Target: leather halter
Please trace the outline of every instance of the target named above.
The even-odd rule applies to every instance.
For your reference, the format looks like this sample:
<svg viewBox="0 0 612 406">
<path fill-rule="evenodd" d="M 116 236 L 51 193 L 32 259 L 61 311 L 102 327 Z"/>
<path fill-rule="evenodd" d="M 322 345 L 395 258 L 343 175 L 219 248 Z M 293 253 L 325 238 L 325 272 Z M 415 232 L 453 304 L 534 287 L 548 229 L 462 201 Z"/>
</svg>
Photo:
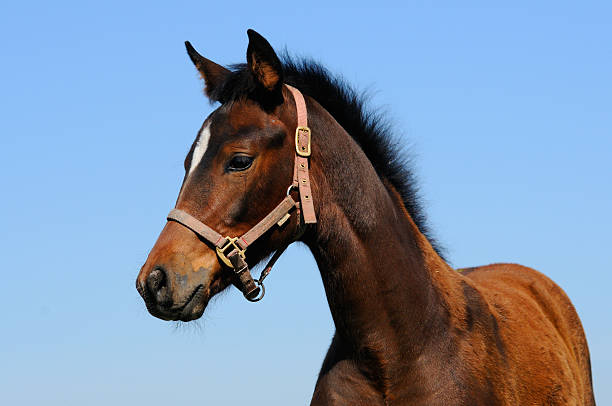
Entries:
<svg viewBox="0 0 612 406">
<path fill-rule="evenodd" d="M 186 212 L 176 208 L 170 211 L 167 217 L 167 221 L 174 221 L 188 228 L 200 237 L 214 245 L 218 256 L 221 262 L 233 270 L 238 279 L 240 289 L 247 300 L 255 302 L 261 300 L 265 293 L 263 281 L 270 272 L 274 264 L 289 245 L 300 237 L 304 230 L 299 231 L 299 224 L 294 240 L 277 250 L 269 261 L 258 279 L 254 279 L 246 262 L 245 250 L 254 242 L 269 230 L 275 226 L 281 227 L 290 218 L 292 210 L 295 208 L 299 218 L 299 223 L 313 224 L 317 221 L 314 209 L 308 169 L 309 165 L 308 160 L 311 154 L 311 131 L 307 124 L 307 110 L 304 98 L 299 90 L 289 85 L 285 85 L 294 97 L 297 111 L 297 127 L 295 133 L 295 154 L 293 180 L 287 191 L 287 196 L 267 215 L 253 227 L 241 236 L 237 237 L 223 236 L 213 229 Z M 300 203 L 295 202 L 290 193 L 293 188 L 298 188 Z"/>
</svg>

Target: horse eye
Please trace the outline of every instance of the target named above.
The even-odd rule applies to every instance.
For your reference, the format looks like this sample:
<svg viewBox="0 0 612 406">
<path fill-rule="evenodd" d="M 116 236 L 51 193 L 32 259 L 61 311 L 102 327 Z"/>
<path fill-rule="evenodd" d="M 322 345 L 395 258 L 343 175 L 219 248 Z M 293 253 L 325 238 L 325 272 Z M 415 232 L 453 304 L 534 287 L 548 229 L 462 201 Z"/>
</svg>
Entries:
<svg viewBox="0 0 612 406">
<path fill-rule="evenodd" d="M 253 161 L 253 157 L 248 156 L 244 155 L 234 155 L 228 163 L 226 167 L 226 171 L 242 171 L 248 169 L 251 165 Z"/>
</svg>

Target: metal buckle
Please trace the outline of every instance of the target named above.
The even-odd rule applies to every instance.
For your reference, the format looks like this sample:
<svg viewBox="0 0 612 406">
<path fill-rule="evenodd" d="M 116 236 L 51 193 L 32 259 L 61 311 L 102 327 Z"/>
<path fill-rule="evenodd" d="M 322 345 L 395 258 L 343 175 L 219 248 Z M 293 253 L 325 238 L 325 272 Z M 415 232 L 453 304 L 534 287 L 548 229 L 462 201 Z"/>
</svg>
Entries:
<svg viewBox="0 0 612 406">
<path fill-rule="evenodd" d="M 309 157 L 311 154 L 311 131 L 309 127 L 303 126 L 299 126 L 296 128 L 295 139 L 295 143 L 296 153 L 300 156 L 305 157 Z M 299 139 L 300 131 L 305 132 L 308 139 L 307 145 L 300 145 Z"/>
<path fill-rule="evenodd" d="M 232 248 L 238 251 L 238 254 L 245 260 L 245 250 L 241 249 L 236 243 L 239 237 L 225 237 L 226 243 L 222 248 L 216 247 L 217 253 L 222 262 L 228 266 L 228 267 L 233 268 L 231 261 L 227 257 L 225 253 L 228 251 L 228 248 Z M 229 250 L 228 254 L 232 252 L 234 250 Z"/>
</svg>

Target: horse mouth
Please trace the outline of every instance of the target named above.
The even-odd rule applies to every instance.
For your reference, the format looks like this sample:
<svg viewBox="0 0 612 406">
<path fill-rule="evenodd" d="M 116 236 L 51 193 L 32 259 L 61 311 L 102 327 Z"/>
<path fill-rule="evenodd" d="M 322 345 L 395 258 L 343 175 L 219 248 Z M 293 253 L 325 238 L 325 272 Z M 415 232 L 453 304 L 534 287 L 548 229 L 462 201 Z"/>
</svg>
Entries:
<svg viewBox="0 0 612 406">
<path fill-rule="evenodd" d="M 181 307 L 176 310 L 176 317 L 172 318 L 174 320 L 178 320 L 186 322 L 197 319 L 202 316 L 203 313 L 206 306 L 207 302 L 204 298 L 204 285 L 199 285 L 191 294 Z"/>
<path fill-rule="evenodd" d="M 208 300 L 205 296 L 205 290 L 203 285 L 198 285 L 181 305 L 169 307 L 160 306 L 159 304 L 152 302 L 148 290 L 138 286 L 138 290 L 141 294 L 150 313 L 154 316 L 163 320 L 170 321 L 191 321 L 201 317 L 208 302 Z"/>
</svg>

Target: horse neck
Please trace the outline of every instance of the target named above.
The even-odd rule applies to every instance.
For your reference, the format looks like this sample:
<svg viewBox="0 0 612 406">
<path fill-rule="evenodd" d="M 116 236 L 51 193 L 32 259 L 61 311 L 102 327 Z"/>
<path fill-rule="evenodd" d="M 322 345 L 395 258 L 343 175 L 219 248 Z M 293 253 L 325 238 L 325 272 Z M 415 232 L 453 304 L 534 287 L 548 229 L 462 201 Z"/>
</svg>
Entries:
<svg viewBox="0 0 612 406">
<path fill-rule="evenodd" d="M 449 315 L 453 312 L 451 296 L 457 292 L 458 283 L 452 270 L 438 255 L 412 220 L 394 188 L 382 181 L 363 152 L 349 135 L 324 109 L 314 103 L 309 108 L 310 125 L 313 131 L 313 155 L 311 159 L 314 198 L 318 207 L 318 224 L 315 232 L 306 239 L 320 270 L 337 335 L 342 342 L 362 358 L 364 353 L 382 362 L 392 360 L 397 354 L 418 356 L 429 342 L 439 339 L 449 325 Z"/>
</svg>

